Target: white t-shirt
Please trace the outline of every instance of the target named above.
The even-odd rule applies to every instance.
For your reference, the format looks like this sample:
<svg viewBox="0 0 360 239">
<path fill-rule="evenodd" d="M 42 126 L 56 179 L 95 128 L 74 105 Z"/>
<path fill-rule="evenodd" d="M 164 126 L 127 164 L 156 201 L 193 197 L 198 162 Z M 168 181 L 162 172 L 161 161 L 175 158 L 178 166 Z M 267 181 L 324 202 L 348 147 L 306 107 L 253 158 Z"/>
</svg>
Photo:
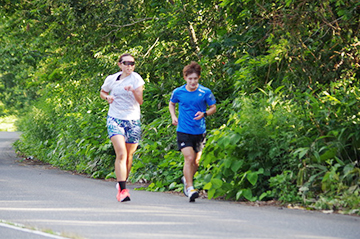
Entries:
<svg viewBox="0 0 360 239">
<path fill-rule="evenodd" d="M 137 72 L 133 72 L 128 76 L 121 80 L 115 81 L 122 72 L 119 72 L 112 75 L 110 75 L 105 79 L 104 83 L 101 88 L 106 92 L 110 92 L 110 95 L 114 96 L 114 101 L 110 104 L 109 108 L 108 115 L 115 118 L 123 120 L 136 120 L 140 119 L 140 104 L 136 101 L 135 97 L 131 91 L 127 91 L 123 88 L 126 86 L 132 85 L 133 89 L 135 89 L 145 84 L 145 83 L 141 76 Z"/>
</svg>

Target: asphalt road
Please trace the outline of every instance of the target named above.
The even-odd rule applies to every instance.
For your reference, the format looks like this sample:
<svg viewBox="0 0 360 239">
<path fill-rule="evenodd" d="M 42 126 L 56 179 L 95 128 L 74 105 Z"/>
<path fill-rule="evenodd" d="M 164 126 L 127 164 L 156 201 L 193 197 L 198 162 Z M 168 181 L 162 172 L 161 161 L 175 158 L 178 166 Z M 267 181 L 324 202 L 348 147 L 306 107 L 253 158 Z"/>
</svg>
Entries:
<svg viewBox="0 0 360 239">
<path fill-rule="evenodd" d="M 197 199 L 195 203 L 189 203 L 185 196 L 166 193 L 159 193 L 133 190 L 135 186 L 130 187 L 131 202 L 120 203 L 115 199 L 116 191 L 114 183 L 90 178 L 39 165 L 35 166 L 19 163 L 11 145 L 18 137 L 18 133 L 0 132 L 0 237 L 9 239 L 18 238 L 107 238 L 204 238 L 208 239 L 225 238 L 258 239 L 262 238 L 337 239 L 360 239 L 360 217 L 322 213 L 274 207 L 257 207 L 242 205 L 236 203 L 203 199 Z"/>
</svg>

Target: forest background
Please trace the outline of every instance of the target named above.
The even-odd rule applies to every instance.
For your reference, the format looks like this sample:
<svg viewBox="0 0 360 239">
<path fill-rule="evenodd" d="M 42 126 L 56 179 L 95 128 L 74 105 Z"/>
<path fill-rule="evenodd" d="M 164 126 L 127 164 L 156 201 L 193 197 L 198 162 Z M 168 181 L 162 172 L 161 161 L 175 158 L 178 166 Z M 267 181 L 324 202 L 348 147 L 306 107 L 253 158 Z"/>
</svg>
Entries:
<svg viewBox="0 0 360 239">
<path fill-rule="evenodd" d="M 217 113 L 207 118 L 208 138 L 199 170 L 195 177 L 195 187 L 206 191 L 209 199 L 218 197 L 242 201 L 273 200 L 305 206 L 310 209 L 332 210 L 352 214 L 360 214 L 360 115 L 359 111 L 360 101 L 359 79 L 360 71 L 360 2 L 356 0 L 330 0 L 326 1 L 300 0 L 240 0 L 236 1 L 184 0 L 31 0 L 1 0 L 0 51 L 0 111 L 2 117 L 16 116 L 18 130 L 22 132 L 21 139 L 15 143 L 17 150 L 64 169 L 88 174 L 95 178 L 113 178 L 114 152 L 105 128 L 108 105 L 99 96 L 100 87 L 106 76 L 118 72 L 117 59 L 123 53 L 132 53 L 136 59 L 136 70 L 146 81 L 142 111 L 143 139 L 135 157 L 130 180 L 150 183 L 146 190 L 160 191 L 169 190 L 181 191 L 181 181 L 183 160 L 176 148 L 175 132 L 168 109 L 168 102 L 173 89 L 184 84 L 182 68 L 191 61 L 197 61 L 203 68 L 201 83 L 212 90 L 217 100 Z"/>
</svg>

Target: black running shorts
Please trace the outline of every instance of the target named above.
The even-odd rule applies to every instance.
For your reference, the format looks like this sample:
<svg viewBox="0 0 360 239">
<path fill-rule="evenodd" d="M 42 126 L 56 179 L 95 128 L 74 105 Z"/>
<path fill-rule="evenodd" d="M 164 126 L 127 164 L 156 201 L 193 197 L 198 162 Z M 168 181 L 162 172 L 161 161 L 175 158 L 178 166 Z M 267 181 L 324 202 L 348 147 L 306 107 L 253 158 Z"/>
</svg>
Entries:
<svg viewBox="0 0 360 239">
<path fill-rule="evenodd" d="M 205 145 L 206 139 L 206 133 L 205 133 L 198 135 L 193 135 L 180 132 L 177 132 L 177 138 L 178 150 L 180 150 L 183 148 L 188 147 L 192 147 L 196 153 L 201 152 Z"/>
</svg>

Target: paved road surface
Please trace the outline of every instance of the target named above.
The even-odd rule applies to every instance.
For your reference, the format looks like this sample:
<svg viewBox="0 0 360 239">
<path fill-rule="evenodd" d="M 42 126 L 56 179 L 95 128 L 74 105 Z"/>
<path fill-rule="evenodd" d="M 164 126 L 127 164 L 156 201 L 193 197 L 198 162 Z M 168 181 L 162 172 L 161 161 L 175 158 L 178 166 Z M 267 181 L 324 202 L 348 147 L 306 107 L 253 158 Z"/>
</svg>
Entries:
<svg viewBox="0 0 360 239">
<path fill-rule="evenodd" d="M 0 238 L 63 238 L 123 238 L 202 238 L 206 239 L 225 238 L 258 239 L 262 238 L 299 239 L 360 239 L 360 218 L 357 217 L 287 209 L 280 209 L 276 207 L 252 207 L 229 202 L 199 199 L 195 203 L 191 203 L 183 196 L 155 192 L 135 191 L 134 186 L 130 188 L 131 202 L 121 203 L 117 202 L 115 198 L 116 190 L 113 183 L 89 178 L 54 169 L 49 169 L 42 166 L 32 166 L 19 164 L 11 145 L 18 137 L 17 133 L 0 132 Z M 17 225 L 25 225 L 26 229 Z M 43 232 L 53 232 L 49 234 Z"/>
</svg>

